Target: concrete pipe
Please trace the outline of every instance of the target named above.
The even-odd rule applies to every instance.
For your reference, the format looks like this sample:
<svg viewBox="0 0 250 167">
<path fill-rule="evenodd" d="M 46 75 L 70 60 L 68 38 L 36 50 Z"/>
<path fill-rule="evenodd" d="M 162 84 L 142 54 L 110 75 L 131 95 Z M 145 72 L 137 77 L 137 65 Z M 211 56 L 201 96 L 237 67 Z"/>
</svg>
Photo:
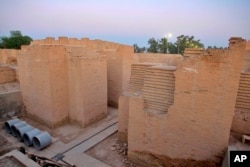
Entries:
<svg viewBox="0 0 250 167">
<path fill-rule="evenodd" d="M 22 120 L 16 119 L 11 119 L 13 120 L 6 121 L 4 124 L 4 128 L 6 131 L 6 132 L 10 134 L 11 132 L 11 126 L 16 123 L 20 122 Z"/>
<path fill-rule="evenodd" d="M 28 125 L 18 128 L 17 129 L 17 133 L 16 133 L 18 141 L 23 141 L 23 137 L 24 133 L 25 133 L 33 129 L 33 127 L 27 124 Z"/>
<path fill-rule="evenodd" d="M 33 138 L 33 145 L 35 149 L 40 150 L 51 144 L 52 140 L 50 134 L 47 132 L 43 132 Z"/>
<path fill-rule="evenodd" d="M 41 133 L 41 131 L 40 130 L 35 128 L 36 129 L 33 129 L 29 131 L 24 133 L 23 138 L 24 143 L 26 146 L 30 146 L 34 143 L 32 143 L 34 137 Z"/>
<path fill-rule="evenodd" d="M 16 123 L 11 126 L 11 131 L 12 135 L 16 137 L 17 135 L 17 128 L 20 128 L 27 125 L 28 124 L 24 121 L 19 121 L 21 122 Z"/>
</svg>

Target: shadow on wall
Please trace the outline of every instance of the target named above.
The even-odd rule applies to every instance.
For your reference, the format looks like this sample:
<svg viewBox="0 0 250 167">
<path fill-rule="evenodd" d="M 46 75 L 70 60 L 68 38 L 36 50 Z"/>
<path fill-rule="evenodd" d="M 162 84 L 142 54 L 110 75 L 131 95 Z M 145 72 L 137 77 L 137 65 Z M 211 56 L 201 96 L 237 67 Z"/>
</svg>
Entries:
<svg viewBox="0 0 250 167">
<path fill-rule="evenodd" d="M 7 118 L 12 117 L 16 115 L 20 115 L 22 113 L 23 109 L 23 105 L 21 91 L 15 91 L 13 92 L 9 92 L 0 94 L 0 117 L 3 118 Z"/>
</svg>

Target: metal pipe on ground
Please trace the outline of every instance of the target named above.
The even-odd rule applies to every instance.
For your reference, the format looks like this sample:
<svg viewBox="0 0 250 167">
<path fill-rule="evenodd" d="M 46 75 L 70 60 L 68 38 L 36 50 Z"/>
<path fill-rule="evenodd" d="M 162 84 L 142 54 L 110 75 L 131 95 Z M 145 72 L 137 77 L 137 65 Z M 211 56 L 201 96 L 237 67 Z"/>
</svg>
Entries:
<svg viewBox="0 0 250 167">
<path fill-rule="evenodd" d="M 17 119 L 11 119 L 13 120 L 6 121 L 4 124 L 4 128 L 7 133 L 11 134 L 11 126 L 16 123 L 21 122 L 21 120 Z"/>
<path fill-rule="evenodd" d="M 11 131 L 12 135 L 16 137 L 17 135 L 17 128 L 20 128 L 27 125 L 27 123 L 25 121 L 21 121 L 12 125 L 11 126 Z"/>
<path fill-rule="evenodd" d="M 37 128 L 33 129 L 29 131 L 24 133 L 23 138 L 24 144 L 27 146 L 32 146 L 33 143 L 32 142 L 34 137 L 40 134 L 42 132 L 38 129 Z"/>
<path fill-rule="evenodd" d="M 37 135 L 33 138 L 33 145 L 35 149 L 40 150 L 50 145 L 52 141 L 50 134 L 47 132 L 43 132 Z"/>
<path fill-rule="evenodd" d="M 16 133 L 18 141 L 23 141 L 23 137 L 24 133 L 25 133 L 35 128 L 33 128 L 33 127 L 28 124 L 27 125 L 19 128 L 17 128 L 17 133 Z"/>
</svg>

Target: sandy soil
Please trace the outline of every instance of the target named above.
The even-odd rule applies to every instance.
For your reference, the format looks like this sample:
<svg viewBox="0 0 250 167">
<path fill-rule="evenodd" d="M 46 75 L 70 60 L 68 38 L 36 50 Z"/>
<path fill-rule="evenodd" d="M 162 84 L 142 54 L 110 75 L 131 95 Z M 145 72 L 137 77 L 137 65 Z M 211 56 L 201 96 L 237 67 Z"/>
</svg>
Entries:
<svg viewBox="0 0 250 167">
<path fill-rule="evenodd" d="M 126 143 L 122 143 L 117 140 L 117 133 L 115 133 L 104 140 L 87 151 L 85 153 L 111 166 L 116 167 L 139 167 L 138 165 L 131 163 L 133 162 L 128 161 L 126 154 L 127 152 L 127 145 Z"/>
</svg>

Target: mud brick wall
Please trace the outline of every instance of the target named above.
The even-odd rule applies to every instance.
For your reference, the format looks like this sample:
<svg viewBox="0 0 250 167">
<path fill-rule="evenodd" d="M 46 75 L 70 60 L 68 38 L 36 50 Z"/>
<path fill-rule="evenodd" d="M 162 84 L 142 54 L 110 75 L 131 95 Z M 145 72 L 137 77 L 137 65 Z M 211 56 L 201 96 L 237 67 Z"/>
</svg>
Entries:
<svg viewBox="0 0 250 167">
<path fill-rule="evenodd" d="M 226 50 L 222 53 L 217 55 L 203 56 L 205 55 L 190 57 L 179 64 L 175 73 L 175 82 L 174 101 L 173 105 L 168 108 L 168 112 L 159 112 L 144 110 L 144 96 L 134 95 L 129 98 L 128 147 L 128 155 L 130 159 L 139 161 L 145 164 L 150 163 L 146 160 L 151 158 L 151 163 L 170 165 L 171 161 L 176 162 L 176 166 L 186 163 L 193 159 L 192 163 L 198 164 L 201 160 L 209 166 L 210 162 L 218 163 L 223 157 L 227 147 L 235 106 L 235 101 L 237 93 L 244 52 L 244 46 L 240 46 L 235 49 Z"/>
<path fill-rule="evenodd" d="M 0 49 L 0 64 L 11 65 L 17 65 L 17 55 L 18 55 L 20 51 L 19 50 L 11 49 Z"/>
<path fill-rule="evenodd" d="M 187 57 L 195 55 L 199 55 L 203 54 L 204 50 L 205 49 L 195 48 L 186 48 L 184 51 L 183 55 Z"/>
<path fill-rule="evenodd" d="M 9 82 L 13 82 L 17 80 L 18 80 L 18 75 L 16 65 L 17 67 L 17 55 L 19 54 L 19 50 L 11 49 L 0 49 L 0 84 Z"/>
<path fill-rule="evenodd" d="M 40 44 L 45 45 L 79 45 L 84 46 L 90 51 L 96 51 L 103 55 L 107 55 L 107 66 L 108 88 L 108 104 L 111 106 L 118 107 L 118 101 L 119 97 L 122 93 L 128 89 L 128 85 L 130 76 L 130 68 L 133 61 L 133 55 L 134 55 L 132 46 L 125 45 L 111 42 L 99 40 L 91 40 L 87 38 L 77 39 L 75 38 L 59 37 L 57 41 L 56 39 L 51 37 L 47 37 L 46 39 L 40 40 L 36 40 L 31 42 L 32 45 Z"/>
<path fill-rule="evenodd" d="M 118 129 L 118 136 L 119 140 L 126 142 L 127 142 L 128 123 L 129 103 L 129 97 L 134 94 L 141 94 L 143 86 L 145 73 L 147 67 L 148 67 L 159 64 L 160 63 L 137 63 L 131 65 L 131 74 L 128 89 L 129 90 L 125 92 L 120 96 L 119 101 L 119 108 L 118 113 L 119 111 L 118 118 L 119 122 Z"/>
<path fill-rule="evenodd" d="M 175 66 L 179 64 L 183 59 L 183 56 L 179 54 L 169 54 L 153 53 L 135 53 L 134 56 L 134 63 L 141 63 L 145 62 L 152 63 L 163 63 L 167 65 L 171 65 Z"/>
<path fill-rule="evenodd" d="M 77 123 L 84 127 L 106 116 L 107 112 L 107 67 L 106 56 L 102 56 L 98 53 L 94 51 L 88 51 L 85 47 L 79 46 L 72 46 L 67 48 L 67 58 L 69 81 L 69 110 L 70 122 Z"/>
<path fill-rule="evenodd" d="M 28 115 L 46 125 L 51 127 L 55 127 L 63 123 L 68 121 L 68 75 L 66 58 L 65 56 L 66 52 L 64 47 L 60 45 L 30 45 L 32 46 L 22 48 L 22 53 L 18 57 L 18 62 L 20 83 L 24 104 L 26 107 Z"/>
<path fill-rule="evenodd" d="M 123 94 L 119 99 L 119 113 L 118 117 L 119 121 L 118 132 L 118 138 L 122 141 L 127 142 L 128 125 L 129 119 L 129 100 L 131 96 L 136 95 L 142 94 L 144 97 L 144 104 L 143 106 L 145 110 L 156 110 L 159 112 L 167 112 L 169 106 L 173 103 L 174 83 L 174 71 L 177 68 L 173 66 L 166 66 L 162 64 L 158 63 L 137 63 L 132 65 L 131 72 L 131 76 L 128 91 L 123 93 Z"/>
<path fill-rule="evenodd" d="M 17 80 L 16 71 L 16 70 L 10 67 L 2 65 L 0 65 L 0 84 L 11 82 L 13 82 Z"/>
<path fill-rule="evenodd" d="M 120 45 L 115 49 L 105 49 L 109 47 L 108 46 L 105 42 L 102 47 L 106 48 L 102 51 L 99 52 L 107 56 L 107 61 L 108 91 L 108 103 L 109 105 L 114 107 L 118 107 L 118 100 L 121 94 L 128 89 L 130 75 L 130 71 L 131 65 L 133 61 L 133 48 L 129 46 Z"/>
<path fill-rule="evenodd" d="M 132 93 L 137 92 L 139 92 L 139 94 L 142 90 L 146 68 L 154 65 L 157 65 L 157 63 L 135 63 L 137 64 L 132 64 L 131 67 L 131 75 L 128 88 L 128 92 Z"/>
<path fill-rule="evenodd" d="M 244 71 L 249 72 L 250 70 L 250 41 L 246 42 L 245 54 L 244 59 L 242 70 L 244 73 Z"/>
<path fill-rule="evenodd" d="M 246 48 L 244 60 L 242 70 L 241 76 L 239 82 L 239 87 L 237 96 L 235 109 L 235 113 L 232 124 L 232 131 L 237 132 L 243 134 L 249 134 L 250 132 L 250 46 L 250 41 L 246 42 Z"/>
<path fill-rule="evenodd" d="M 145 69 L 144 81 L 143 83 L 142 94 L 144 98 L 144 109 L 155 110 L 162 112 L 167 112 L 168 108 L 173 104 L 174 100 L 175 80 L 174 72 L 177 68 L 174 66 L 153 66 Z"/>
</svg>

